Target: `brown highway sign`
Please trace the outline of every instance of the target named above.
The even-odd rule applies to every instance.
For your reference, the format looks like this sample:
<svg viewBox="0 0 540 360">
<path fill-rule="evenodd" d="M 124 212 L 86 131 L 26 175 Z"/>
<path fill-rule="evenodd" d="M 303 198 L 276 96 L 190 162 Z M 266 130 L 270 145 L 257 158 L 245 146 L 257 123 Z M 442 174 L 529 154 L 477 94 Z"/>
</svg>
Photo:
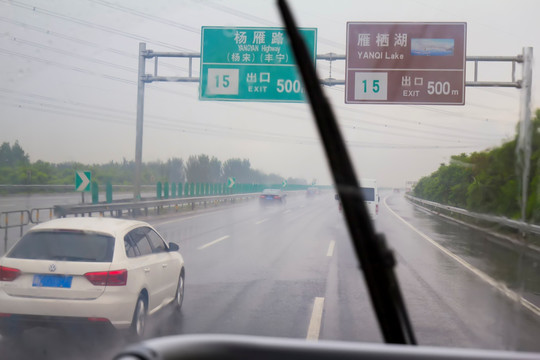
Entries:
<svg viewBox="0 0 540 360">
<path fill-rule="evenodd" d="M 345 89 L 345 103 L 390 104 L 424 104 L 463 105 L 465 101 L 466 28 L 466 23 L 394 23 L 372 22 L 348 22 L 347 27 L 347 43 Z"/>
</svg>

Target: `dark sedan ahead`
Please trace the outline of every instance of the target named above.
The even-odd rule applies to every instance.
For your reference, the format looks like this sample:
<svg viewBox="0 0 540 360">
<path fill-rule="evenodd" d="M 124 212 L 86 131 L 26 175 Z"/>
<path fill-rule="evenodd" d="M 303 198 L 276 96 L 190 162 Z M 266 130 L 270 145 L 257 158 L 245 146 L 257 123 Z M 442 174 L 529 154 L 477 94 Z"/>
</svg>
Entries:
<svg viewBox="0 0 540 360">
<path fill-rule="evenodd" d="M 259 202 L 261 206 L 281 205 L 285 205 L 286 201 L 286 195 L 282 190 L 278 189 L 264 189 L 260 196 L 259 197 Z"/>
</svg>

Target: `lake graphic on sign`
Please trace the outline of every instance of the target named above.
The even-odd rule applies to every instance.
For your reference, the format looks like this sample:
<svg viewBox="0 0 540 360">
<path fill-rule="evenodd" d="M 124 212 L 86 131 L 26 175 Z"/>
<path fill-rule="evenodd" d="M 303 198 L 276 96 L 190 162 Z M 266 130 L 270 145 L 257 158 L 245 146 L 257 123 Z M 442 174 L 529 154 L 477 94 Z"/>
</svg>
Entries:
<svg viewBox="0 0 540 360">
<path fill-rule="evenodd" d="M 411 42 L 411 55 L 418 56 L 450 56 L 454 54 L 454 39 L 425 39 L 413 38 Z"/>
</svg>

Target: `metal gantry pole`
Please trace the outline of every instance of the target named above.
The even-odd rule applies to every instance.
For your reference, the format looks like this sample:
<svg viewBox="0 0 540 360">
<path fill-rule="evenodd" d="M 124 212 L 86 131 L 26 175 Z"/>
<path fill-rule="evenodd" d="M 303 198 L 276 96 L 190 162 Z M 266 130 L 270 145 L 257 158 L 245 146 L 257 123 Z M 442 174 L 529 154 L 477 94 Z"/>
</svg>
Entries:
<svg viewBox="0 0 540 360">
<path fill-rule="evenodd" d="M 141 177 L 142 157 L 143 127 L 144 109 L 144 96 L 145 84 L 144 80 L 145 72 L 145 65 L 146 43 L 139 43 L 139 57 L 137 101 L 136 133 L 135 158 L 135 170 L 134 193 L 134 200 L 140 200 Z"/>
<path fill-rule="evenodd" d="M 522 71 L 520 109 L 520 130 L 516 150 L 521 167 L 522 173 L 522 182 L 521 221 L 526 222 L 526 213 L 528 193 L 528 186 L 530 171 L 530 162 L 532 143 L 531 105 L 532 72 L 533 52 L 532 47 L 523 48 L 523 66 Z"/>
</svg>

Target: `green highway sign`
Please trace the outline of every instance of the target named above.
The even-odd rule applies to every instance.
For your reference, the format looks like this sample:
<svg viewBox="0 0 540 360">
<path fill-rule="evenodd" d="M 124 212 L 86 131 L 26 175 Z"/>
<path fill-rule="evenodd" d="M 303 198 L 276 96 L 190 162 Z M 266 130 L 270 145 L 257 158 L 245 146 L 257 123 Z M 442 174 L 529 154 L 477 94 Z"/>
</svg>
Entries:
<svg viewBox="0 0 540 360">
<path fill-rule="evenodd" d="M 201 59 L 199 95 L 200 100 L 258 101 L 263 102 L 305 102 L 304 91 L 300 75 L 297 71 L 294 55 L 290 47 L 285 28 L 271 27 L 202 27 L 201 36 Z M 314 64 L 316 60 L 316 50 L 317 28 L 302 28 L 298 29 L 305 40 Z"/>
<path fill-rule="evenodd" d="M 76 171 L 75 176 L 75 190 L 81 192 L 89 192 L 91 188 L 90 183 L 91 185 L 91 172 L 89 171 Z"/>
<path fill-rule="evenodd" d="M 227 186 L 228 188 L 232 188 L 235 184 L 236 179 L 233 177 L 228 177 L 227 182 Z"/>
<path fill-rule="evenodd" d="M 282 186 L 283 188 L 287 186 L 287 181 L 285 180 L 282 181 Z"/>
</svg>

